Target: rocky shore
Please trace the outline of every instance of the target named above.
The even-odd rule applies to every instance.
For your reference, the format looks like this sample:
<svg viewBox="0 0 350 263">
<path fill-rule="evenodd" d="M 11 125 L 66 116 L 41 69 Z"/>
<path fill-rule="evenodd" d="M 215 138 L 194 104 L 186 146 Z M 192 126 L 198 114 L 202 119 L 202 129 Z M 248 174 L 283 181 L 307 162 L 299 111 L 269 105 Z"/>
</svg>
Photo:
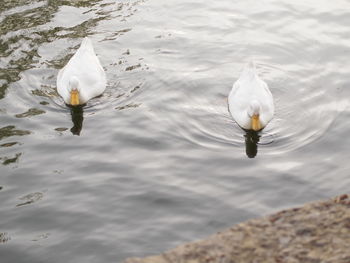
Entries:
<svg viewBox="0 0 350 263">
<path fill-rule="evenodd" d="M 298 208 L 288 209 L 266 217 L 252 220 L 236 225 L 229 229 L 218 233 L 203 240 L 183 245 L 160 255 L 143 258 L 132 258 L 125 261 L 125 263 L 261 263 L 295 263 L 299 262 L 306 263 L 350 263 L 350 195 L 344 194 L 331 200 L 311 203 Z"/>
</svg>

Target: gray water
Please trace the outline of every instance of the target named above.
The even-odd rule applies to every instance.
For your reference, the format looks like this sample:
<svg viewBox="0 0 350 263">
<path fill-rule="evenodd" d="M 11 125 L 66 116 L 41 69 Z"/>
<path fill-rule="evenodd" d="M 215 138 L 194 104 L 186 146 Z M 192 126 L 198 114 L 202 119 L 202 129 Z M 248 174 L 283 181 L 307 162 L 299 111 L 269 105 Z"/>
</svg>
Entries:
<svg viewBox="0 0 350 263">
<path fill-rule="evenodd" d="M 2 263 L 27 263 L 48 262 L 53 263 L 120 262 L 128 257 L 152 255 L 174 247 L 182 243 L 199 239 L 243 221 L 307 202 L 348 192 L 350 184 L 349 173 L 350 168 L 348 146 L 350 126 L 349 95 L 350 73 L 350 2 L 343 0 L 321 0 L 297 1 L 277 0 L 255 1 L 143 0 L 116 1 L 108 0 L 64 1 L 4 0 L 0 8 L 0 255 Z M 84 36 L 89 36 L 107 73 L 108 85 L 104 95 L 92 100 L 82 109 L 70 109 L 57 94 L 55 85 L 57 73 L 74 53 Z M 272 122 L 260 134 L 246 134 L 231 118 L 227 108 L 227 96 L 245 63 L 252 59 L 256 62 L 259 74 L 268 84 L 275 99 L 276 113 Z"/>
</svg>

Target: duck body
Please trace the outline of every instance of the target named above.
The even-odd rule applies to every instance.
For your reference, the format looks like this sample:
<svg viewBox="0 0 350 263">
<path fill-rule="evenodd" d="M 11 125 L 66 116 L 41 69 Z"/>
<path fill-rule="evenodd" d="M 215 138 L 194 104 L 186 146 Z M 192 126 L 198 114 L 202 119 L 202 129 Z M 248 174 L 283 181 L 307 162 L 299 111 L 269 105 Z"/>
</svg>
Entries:
<svg viewBox="0 0 350 263">
<path fill-rule="evenodd" d="M 101 95 L 104 91 L 106 87 L 106 75 L 94 51 L 93 45 L 89 38 L 86 37 L 82 42 L 80 47 L 63 68 L 59 72 L 57 78 L 57 90 L 60 96 L 64 99 L 65 103 L 74 106 L 84 104 L 89 100 L 94 97 Z"/>
<path fill-rule="evenodd" d="M 266 83 L 257 75 L 255 66 L 253 62 L 250 62 L 243 70 L 238 80 L 233 85 L 233 87 L 229 95 L 228 100 L 229 110 L 233 118 L 242 129 L 258 131 L 264 128 L 270 121 L 273 117 L 274 113 L 274 104 L 272 95 Z"/>
</svg>

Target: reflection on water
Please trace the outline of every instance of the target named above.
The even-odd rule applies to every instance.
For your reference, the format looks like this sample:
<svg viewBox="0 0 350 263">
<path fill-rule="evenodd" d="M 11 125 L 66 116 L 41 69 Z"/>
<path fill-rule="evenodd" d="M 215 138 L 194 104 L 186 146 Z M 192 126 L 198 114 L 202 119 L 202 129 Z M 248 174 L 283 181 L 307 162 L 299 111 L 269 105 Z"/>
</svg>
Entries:
<svg viewBox="0 0 350 263">
<path fill-rule="evenodd" d="M 4 243 L 8 242 L 11 238 L 9 237 L 8 233 L 4 232 L 0 232 L 0 243 Z"/>
<path fill-rule="evenodd" d="M 251 130 L 247 130 L 245 136 L 244 134 L 245 140 L 246 150 L 246 154 L 249 158 L 253 158 L 256 157 L 258 150 L 258 144 L 260 137 L 259 132 L 258 132 Z"/>
<path fill-rule="evenodd" d="M 83 113 L 83 105 L 78 105 L 80 106 L 68 106 L 70 107 L 71 117 L 73 123 L 73 127 L 69 130 L 71 131 L 73 135 L 77 135 L 79 136 L 83 126 L 83 118 L 84 120 Z"/>
<path fill-rule="evenodd" d="M 3 165 L 7 165 L 18 162 L 19 157 L 23 154 L 21 153 L 16 153 L 14 157 L 0 157 L 0 160 L 4 161 L 2 163 Z"/>
<path fill-rule="evenodd" d="M 11 125 L 4 127 L 0 128 L 0 140 L 1 140 L 8 137 L 14 136 L 18 136 L 29 135 L 31 132 L 27 130 L 21 130 L 15 129 L 16 127 L 12 125 Z"/>
<path fill-rule="evenodd" d="M 46 112 L 40 109 L 32 108 L 30 109 L 29 110 L 25 112 L 20 114 L 16 114 L 15 117 L 20 118 L 30 117 L 33 116 L 43 114 Z"/>
<path fill-rule="evenodd" d="M 17 142 L 9 142 L 7 143 L 1 144 L 0 147 L 10 147 L 15 145 L 19 143 Z"/>
<path fill-rule="evenodd" d="M 0 178 L 3 188 L 0 192 L 0 242 L 8 239 L 5 230 L 11 235 L 12 241 L 0 245 L 1 263 L 36 263 L 41 261 L 54 263 L 119 262 L 130 256 L 138 257 L 161 252 L 183 242 L 201 238 L 246 219 L 266 214 L 278 209 L 337 194 L 349 186 L 347 160 L 349 156 L 348 145 L 343 142 L 349 132 L 350 113 L 347 108 L 350 65 L 343 54 L 350 53 L 349 1 L 292 1 L 285 0 L 260 2 L 251 0 L 242 1 L 120 0 L 10 0 L 0 4 Z M 269 85 L 276 101 L 275 117 L 261 133 L 245 132 L 235 124 L 227 110 L 227 94 L 251 55 L 257 61 L 259 74 Z M 56 92 L 56 74 L 77 50 L 84 36 L 89 36 L 94 43 L 95 50 L 107 75 L 108 87 L 103 95 L 90 101 L 83 107 L 68 108 Z M 33 246 L 32 240 L 40 240 L 40 246 Z"/>
<path fill-rule="evenodd" d="M 31 240 L 36 242 L 39 241 L 46 239 L 50 237 L 50 233 L 43 233 L 45 234 L 41 234 L 36 237 L 33 239 Z"/>
<path fill-rule="evenodd" d="M 36 193 L 31 193 L 24 196 L 18 199 L 22 200 L 22 202 L 17 204 L 16 207 L 18 207 L 28 205 L 38 201 L 42 199 L 44 195 L 43 193 L 39 192 L 34 192 Z"/>
<path fill-rule="evenodd" d="M 20 80 L 20 74 L 22 71 L 34 68 L 33 64 L 40 63 L 40 45 L 52 42 L 57 39 L 61 39 L 82 38 L 89 35 L 91 28 L 95 27 L 100 21 L 112 19 L 114 13 L 121 13 L 115 17 L 122 21 L 131 16 L 136 12 L 136 4 L 140 3 L 144 0 L 130 1 L 123 3 L 105 2 L 101 0 L 52 1 L 39 1 L 39 3 L 33 3 L 34 1 L 13 0 L 15 1 L 2 1 L 0 12 L 6 10 L 7 12 L 0 13 L 0 35 L 3 37 L 0 40 L 0 57 L 11 57 L 11 59 L 2 61 L 0 68 L 0 99 L 4 97 L 10 83 Z M 65 56 L 55 57 L 49 60 L 41 62 L 56 68 L 62 68 L 73 54 L 66 54 Z M 130 31 L 130 29 L 119 32 L 116 37 Z M 16 11 L 17 6 L 21 7 Z"/>
</svg>

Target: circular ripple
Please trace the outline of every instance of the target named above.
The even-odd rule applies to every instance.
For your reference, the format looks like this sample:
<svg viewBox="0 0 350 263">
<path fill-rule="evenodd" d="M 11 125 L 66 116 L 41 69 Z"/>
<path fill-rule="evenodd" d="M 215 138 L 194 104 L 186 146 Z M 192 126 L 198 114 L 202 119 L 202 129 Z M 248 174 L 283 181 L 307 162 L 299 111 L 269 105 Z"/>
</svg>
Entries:
<svg viewBox="0 0 350 263">
<path fill-rule="evenodd" d="M 263 154 L 279 154 L 288 152 L 308 145 L 325 134 L 337 116 L 346 106 L 346 102 L 340 103 L 340 92 L 335 88 L 330 87 L 331 83 L 327 83 L 329 78 L 326 71 L 316 68 L 312 68 L 307 72 L 296 69 L 288 71 L 288 69 L 282 70 L 282 66 L 257 63 L 259 74 L 268 84 L 274 97 L 275 105 L 275 117 L 253 140 L 258 147 L 267 149 Z M 230 83 L 226 80 L 215 84 L 213 79 L 200 78 L 194 81 L 179 80 L 170 77 L 172 72 L 168 72 L 168 79 L 161 80 L 162 89 L 167 89 L 167 97 L 156 100 L 157 107 L 161 109 L 159 114 L 166 114 L 163 118 L 172 123 L 169 132 L 175 133 L 195 144 L 210 148 L 221 148 L 225 146 L 244 147 L 252 138 L 250 134 L 239 128 L 230 115 L 227 105 L 227 96 L 236 78 L 232 78 Z M 229 83 L 229 88 L 224 83 Z M 160 106 L 162 102 L 164 106 Z"/>
</svg>

